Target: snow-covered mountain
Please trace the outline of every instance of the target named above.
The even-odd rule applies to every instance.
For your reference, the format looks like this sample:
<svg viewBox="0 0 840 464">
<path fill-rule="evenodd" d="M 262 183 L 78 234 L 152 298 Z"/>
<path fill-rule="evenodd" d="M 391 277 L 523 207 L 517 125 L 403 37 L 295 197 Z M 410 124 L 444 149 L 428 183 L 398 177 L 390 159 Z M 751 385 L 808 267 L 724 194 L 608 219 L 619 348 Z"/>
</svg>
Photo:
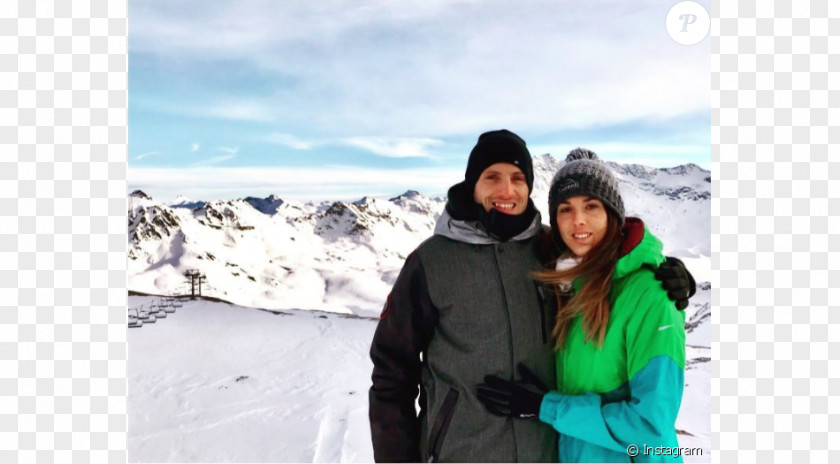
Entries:
<svg viewBox="0 0 840 464">
<path fill-rule="evenodd" d="M 431 235 L 446 200 L 442 198 L 431 198 L 413 190 L 388 200 L 366 197 L 354 202 L 303 203 L 284 200 L 275 196 L 219 201 L 196 201 L 181 197 L 169 206 L 155 201 L 142 191 L 133 191 L 128 200 L 129 290 L 153 294 L 187 294 L 188 288 L 184 272 L 196 268 L 207 276 L 202 293 L 246 306 L 274 309 L 311 309 L 376 316 L 406 257 L 422 241 Z M 711 191 L 710 172 L 692 164 L 665 169 L 608 163 L 619 179 L 628 215 L 641 217 L 665 245 L 666 254 L 684 258 L 699 281 L 707 280 L 706 271 L 710 269 L 711 239 Z M 552 176 L 565 163 L 547 154 L 534 157 L 535 177 L 533 199 L 547 224 L 547 192 Z"/>
</svg>

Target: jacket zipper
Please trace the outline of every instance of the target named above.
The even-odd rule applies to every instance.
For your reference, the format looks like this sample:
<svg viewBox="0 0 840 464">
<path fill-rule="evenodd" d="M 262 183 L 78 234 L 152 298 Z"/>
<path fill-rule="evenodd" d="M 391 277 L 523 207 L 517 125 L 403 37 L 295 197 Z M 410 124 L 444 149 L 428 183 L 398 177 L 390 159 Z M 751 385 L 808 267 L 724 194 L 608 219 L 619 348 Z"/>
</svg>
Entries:
<svg viewBox="0 0 840 464">
<path fill-rule="evenodd" d="M 501 244 L 496 244 L 494 247 L 494 254 L 499 275 L 502 284 L 501 288 L 505 303 L 505 311 L 507 319 L 509 333 L 508 340 L 510 355 L 512 379 L 515 377 L 516 367 L 515 354 L 513 339 L 513 325 L 511 321 L 511 310 L 508 304 L 507 291 L 505 287 L 504 278 L 501 271 L 503 264 L 498 255 L 503 252 L 503 248 Z M 511 428 L 511 433 L 513 440 L 513 456 L 519 456 L 514 430 L 514 427 Z"/>
<path fill-rule="evenodd" d="M 431 439 L 429 445 L 430 452 L 427 462 L 436 462 L 440 452 L 454 412 L 455 405 L 459 396 L 459 392 L 453 388 L 450 388 L 433 425 L 430 435 Z"/>
<path fill-rule="evenodd" d="M 543 344 L 547 343 L 546 315 L 545 312 L 545 302 L 542 287 L 539 286 L 535 280 L 534 283 L 539 303 L 540 313 L 540 319 L 542 339 Z"/>
</svg>

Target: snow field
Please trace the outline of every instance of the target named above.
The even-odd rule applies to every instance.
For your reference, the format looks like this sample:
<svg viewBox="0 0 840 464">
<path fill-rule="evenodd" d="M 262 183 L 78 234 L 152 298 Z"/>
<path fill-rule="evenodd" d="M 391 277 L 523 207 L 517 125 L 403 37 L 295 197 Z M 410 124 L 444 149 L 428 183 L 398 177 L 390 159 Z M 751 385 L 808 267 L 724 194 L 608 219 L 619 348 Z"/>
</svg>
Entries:
<svg viewBox="0 0 840 464">
<path fill-rule="evenodd" d="M 372 367 L 367 355 L 376 320 L 326 315 L 315 312 L 295 312 L 285 315 L 225 304 L 196 301 L 189 302 L 158 324 L 129 331 L 129 461 L 134 462 L 197 462 L 216 461 L 261 462 L 355 462 L 373 460 L 367 421 L 367 390 Z M 130 305 L 138 305 L 152 298 L 130 296 Z"/>
<path fill-rule="evenodd" d="M 373 462 L 367 413 L 367 395 L 372 367 L 368 353 L 377 319 L 311 311 L 284 311 L 278 315 L 266 310 L 198 300 L 187 302 L 168 318 L 138 329 L 128 329 L 128 449 L 130 462 Z M 686 456 L 685 462 L 709 462 L 711 449 L 710 389 L 711 363 L 690 360 L 711 357 L 708 345 L 687 347 L 688 366 L 685 376 L 686 386 L 676 428 L 692 435 L 678 434 L 682 446 L 703 448 L 702 457 Z M 129 307 L 149 303 L 155 298 L 130 296 Z M 697 310 L 693 304 L 687 317 Z"/>
</svg>

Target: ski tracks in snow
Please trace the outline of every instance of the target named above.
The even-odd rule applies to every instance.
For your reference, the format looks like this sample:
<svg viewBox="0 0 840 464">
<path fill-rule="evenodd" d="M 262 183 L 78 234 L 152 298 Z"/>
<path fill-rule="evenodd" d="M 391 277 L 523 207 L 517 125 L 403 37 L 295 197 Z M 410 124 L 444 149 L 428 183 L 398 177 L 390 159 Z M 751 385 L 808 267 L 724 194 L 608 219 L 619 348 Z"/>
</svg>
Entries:
<svg viewBox="0 0 840 464">
<path fill-rule="evenodd" d="M 337 411 L 335 406 L 329 405 L 315 413 L 315 418 L 320 421 L 320 426 L 314 447 L 315 447 L 313 459 L 314 463 L 341 462 L 341 451 L 347 429 L 347 419 L 346 414 Z"/>
<path fill-rule="evenodd" d="M 365 461 L 372 455 L 370 443 L 369 426 L 367 414 L 367 407 L 348 408 L 346 402 L 342 402 L 339 397 L 332 401 L 327 401 L 328 405 L 315 414 L 315 418 L 321 422 L 314 446 L 313 462 L 317 463 L 338 462 L 343 463 Z"/>
<path fill-rule="evenodd" d="M 321 423 L 314 444 L 313 462 L 319 463 L 330 462 L 354 462 L 369 460 L 372 453 L 370 442 L 369 426 L 367 414 L 366 385 L 354 385 L 354 380 L 359 374 L 350 370 L 350 366 L 358 366 L 368 357 L 369 342 L 359 340 L 355 332 L 348 332 L 340 330 L 347 327 L 347 323 L 336 324 L 333 316 L 327 317 L 317 316 L 316 321 L 320 334 L 320 342 L 324 344 L 323 354 L 317 362 L 326 364 L 318 367 L 316 372 L 322 376 L 322 397 L 320 402 L 323 406 L 313 416 Z"/>
</svg>

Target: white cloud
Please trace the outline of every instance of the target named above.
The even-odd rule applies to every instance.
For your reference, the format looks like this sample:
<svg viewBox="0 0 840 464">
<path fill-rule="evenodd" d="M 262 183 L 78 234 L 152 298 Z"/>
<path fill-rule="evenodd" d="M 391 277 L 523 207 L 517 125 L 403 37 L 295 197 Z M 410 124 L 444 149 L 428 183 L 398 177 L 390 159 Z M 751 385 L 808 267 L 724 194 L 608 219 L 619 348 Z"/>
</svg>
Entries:
<svg viewBox="0 0 840 464">
<path fill-rule="evenodd" d="M 270 122 L 275 120 L 276 116 L 270 107 L 270 102 L 256 101 L 252 99 L 230 99 L 225 101 L 215 103 L 205 108 L 200 109 L 196 109 L 194 115 L 214 118 L 258 122 Z"/>
<path fill-rule="evenodd" d="M 606 160 L 610 160 L 611 156 L 631 157 L 636 156 L 649 156 L 657 161 L 650 166 L 663 166 L 662 155 L 675 155 L 675 159 L 682 160 L 677 164 L 684 163 L 687 155 L 695 155 L 699 153 L 710 153 L 710 145 L 684 144 L 668 144 L 609 142 L 583 141 L 579 143 L 561 145 L 557 144 L 536 144 L 528 148 L 533 155 L 551 153 L 558 157 L 563 156 L 573 149 L 579 147 L 590 149 Z"/>
<path fill-rule="evenodd" d="M 191 165 L 193 167 L 203 167 L 212 166 L 229 160 L 235 157 L 237 154 L 227 154 L 223 155 L 220 155 L 205 159 Z"/>
<path fill-rule="evenodd" d="M 149 152 L 145 152 L 134 156 L 135 161 L 136 160 L 141 160 L 147 157 L 156 155 L 159 152 L 155 151 L 151 151 Z"/>
<path fill-rule="evenodd" d="M 421 157 L 428 158 L 434 157 L 427 149 L 431 147 L 443 146 L 445 143 L 439 140 L 424 138 L 404 138 L 382 137 L 351 137 L 341 139 L 341 143 L 368 151 L 381 156 L 395 158 Z"/>
<path fill-rule="evenodd" d="M 360 133 L 408 136 L 438 136 L 478 132 L 487 128 L 508 127 L 517 130 L 546 131 L 614 124 L 644 119 L 664 119 L 708 110 L 711 102 L 709 39 L 691 48 L 674 43 L 667 34 L 663 20 L 672 3 L 659 1 L 615 2 L 538 1 L 518 2 L 488 0 L 480 2 L 369 2 L 254 1 L 206 3 L 192 2 L 131 2 L 132 32 L 130 39 L 132 52 L 205 63 L 236 63 L 267 80 L 287 83 L 257 96 L 224 99 L 192 112 L 197 116 L 264 122 L 271 121 L 311 128 L 312 132 L 335 138 Z"/>
<path fill-rule="evenodd" d="M 444 146 L 444 141 L 428 138 L 382 137 L 368 137 L 360 136 L 339 138 L 335 139 L 305 140 L 291 134 L 283 133 L 271 133 L 265 138 L 269 142 L 297 150 L 308 150 L 318 146 L 337 145 L 348 146 L 364 150 L 376 155 L 391 158 L 408 158 L 413 157 L 434 158 L 433 154 L 427 150 L 432 147 Z"/>
<path fill-rule="evenodd" d="M 200 148 L 200 144 L 198 143 L 192 143 L 191 146 L 191 152 L 197 152 Z"/>
<path fill-rule="evenodd" d="M 428 196 L 444 195 L 449 186 L 463 179 L 463 167 L 451 168 L 432 168 L 396 170 L 333 165 L 314 168 L 240 167 L 225 168 L 210 166 L 199 166 L 178 169 L 133 167 L 128 170 L 129 190 L 140 189 L 161 201 L 170 201 L 180 194 L 203 200 L 241 198 L 249 195 L 266 196 L 273 193 L 284 198 L 302 200 L 324 200 L 357 199 L 365 195 L 376 196 L 395 196 L 409 189 L 417 190 Z"/>
<path fill-rule="evenodd" d="M 195 103 L 182 100 L 170 100 L 148 95 L 138 94 L 132 96 L 132 106 L 140 110 L 183 117 L 219 119 L 235 121 L 258 122 L 262 123 L 275 121 L 277 117 L 276 112 L 272 110 L 268 100 L 263 101 L 264 96 L 259 98 L 247 97 L 231 97 L 209 102 Z"/>
<path fill-rule="evenodd" d="M 218 149 L 222 152 L 227 154 L 236 155 L 239 151 L 239 147 L 218 147 Z"/>
<path fill-rule="evenodd" d="M 271 133 L 266 138 L 267 141 L 271 143 L 280 145 L 297 150 L 308 150 L 321 143 L 304 140 L 290 134 L 282 133 Z"/>
</svg>

